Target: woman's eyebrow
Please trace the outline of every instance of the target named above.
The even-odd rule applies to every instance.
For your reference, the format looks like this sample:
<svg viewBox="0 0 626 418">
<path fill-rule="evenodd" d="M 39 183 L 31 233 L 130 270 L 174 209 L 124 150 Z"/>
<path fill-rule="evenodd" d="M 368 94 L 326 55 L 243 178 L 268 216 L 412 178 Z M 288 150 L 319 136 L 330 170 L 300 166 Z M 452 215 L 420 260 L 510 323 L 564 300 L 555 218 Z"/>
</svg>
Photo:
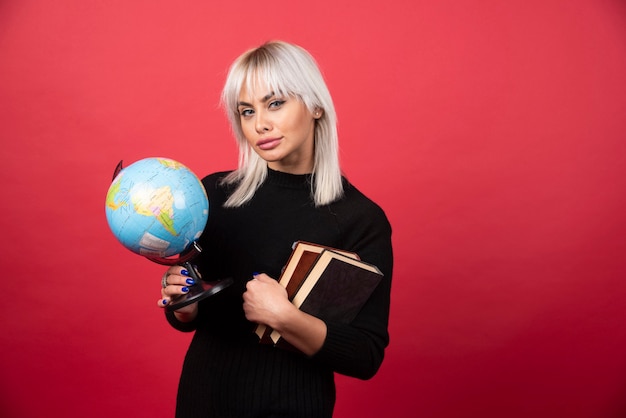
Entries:
<svg viewBox="0 0 626 418">
<path fill-rule="evenodd" d="M 261 97 L 260 102 L 264 103 L 271 99 L 276 94 L 273 92 L 271 92 L 267 94 L 262 98 Z M 247 106 L 251 107 L 253 105 L 244 101 L 238 101 L 237 104 L 239 106 Z"/>
</svg>

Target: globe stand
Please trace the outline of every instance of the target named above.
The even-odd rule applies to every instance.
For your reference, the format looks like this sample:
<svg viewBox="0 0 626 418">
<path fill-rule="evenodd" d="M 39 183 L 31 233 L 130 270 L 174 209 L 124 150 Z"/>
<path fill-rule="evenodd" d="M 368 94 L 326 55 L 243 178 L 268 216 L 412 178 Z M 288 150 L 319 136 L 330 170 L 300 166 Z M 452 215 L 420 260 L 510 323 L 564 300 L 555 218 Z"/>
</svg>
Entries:
<svg viewBox="0 0 626 418">
<path fill-rule="evenodd" d="M 190 261 L 192 259 L 201 252 L 201 248 L 195 241 L 193 245 L 187 252 L 178 256 L 178 258 L 164 258 L 147 256 L 148 259 L 159 264 L 171 266 L 176 265 L 181 265 L 189 272 L 189 276 L 194 279 L 195 284 L 188 287 L 190 291 L 178 297 L 173 299 L 171 303 L 167 305 L 166 310 L 171 312 L 182 308 L 193 303 L 198 302 L 221 291 L 233 283 L 233 279 L 229 278 L 213 281 L 205 281 L 200 278 L 198 273 Z"/>
</svg>

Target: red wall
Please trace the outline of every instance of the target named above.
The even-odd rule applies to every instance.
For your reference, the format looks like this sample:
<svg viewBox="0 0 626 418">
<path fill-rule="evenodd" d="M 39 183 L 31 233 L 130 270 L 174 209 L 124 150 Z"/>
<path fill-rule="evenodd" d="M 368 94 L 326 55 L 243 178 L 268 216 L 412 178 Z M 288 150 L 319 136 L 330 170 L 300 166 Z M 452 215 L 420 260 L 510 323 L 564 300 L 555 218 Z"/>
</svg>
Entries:
<svg viewBox="0 0 626 418">
<path fill-rule="evenodd" d="M 55 415 L 69 417 L 172 417 L 178 373 L 189 337 L 169 329 L 155 305 L 161 268 L 124 250 L 109 233 L 104 214 L 104 199 L 116 162 L 164 155 L 184 162 L 200 175 L 235 166 L 236 148 L 217 102 L 227 66 L 242 51 L 274 37 L 296 42 L 311 50 L 325 72 L 338 109 L 343 160 L 347 176 L 385 208 L 393 225 L 396 258 L 391 325 L 392 344 L 380 373 L 368 383 L 339 376 L 336 417 L 522 417 L 615 418 L 626 416 L 626 223 L 626 5 L 619 0 L 425 1 L 210 2 L 211 1 L 1 1 L 0 6 L 0 115 L 2 206 L 0 217 L 3 299 L 0 339 L 0 416 L 15 418 Z"/>
</svg>

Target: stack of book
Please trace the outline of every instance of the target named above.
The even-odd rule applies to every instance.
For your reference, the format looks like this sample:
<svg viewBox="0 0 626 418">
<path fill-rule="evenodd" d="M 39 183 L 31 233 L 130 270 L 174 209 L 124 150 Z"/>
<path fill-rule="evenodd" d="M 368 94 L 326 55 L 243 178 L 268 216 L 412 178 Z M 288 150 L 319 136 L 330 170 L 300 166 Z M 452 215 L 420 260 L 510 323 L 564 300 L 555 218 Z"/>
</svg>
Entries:
<svg viewBox="0 0 626 418">
<path fill-rule="evenodd" d="M 279 283 L 286 288 L 289 300 L 302 311 L 329 322 L 349 323 L 355 318 L 382 278 L 382 272 L 375 266 L 362 261 L 356 253 L 341 250 L 303 241 L 297 241 L 279 279 Z M 269 344 L 288 349 L 294 348 L 281 337 L 280 333 L 263 324 L 258 324 L 255 331 L 262 344 Z"/>
</svg>

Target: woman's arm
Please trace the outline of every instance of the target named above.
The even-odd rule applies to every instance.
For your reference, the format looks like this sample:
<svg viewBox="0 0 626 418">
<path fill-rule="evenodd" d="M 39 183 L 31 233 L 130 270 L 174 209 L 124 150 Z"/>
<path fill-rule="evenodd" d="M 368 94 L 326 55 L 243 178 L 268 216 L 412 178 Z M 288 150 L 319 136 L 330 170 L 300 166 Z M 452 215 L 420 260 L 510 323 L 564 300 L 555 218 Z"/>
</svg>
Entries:
<svg viewBox="0 0 626 418">
<path fill-rule="evenodd" d="M 376 265 L 384 274 L 383 278 L 355 319 L 349 324 L 345 324 L 326 321 L 327 332 L 325 343 L 312 359 L 332 368 L 338 373 L 362 379 L 368 379 L 374 376 L 382 364 L 386 347 L 389 343 L 388 325 L 390 308 L 390 300 L 393 265 L 393 254 L 391 238 L 391 227 L 383 211 L 377 207 L 370 207 L 368 212 L 360 217 L 344 215 L 350 211 L 341 211 L 344 216 L 340 223 L 345 229 L 343 248 L 357 253 L 363 261 Z M 358 211 L 356 206 L 353 212 Z"/>
<path fill-rule="evenodd" d="M 296 308 L 288 299 L 286 289 L 275 280 L 264 274 L 259 274 L 247 283 L 246 291 L 243 296 L 244 300 L 243 308 L 247 319 L 253 322 L 262 323 L 279 332 L 283 338 L 296 348 L 308 356 L 312 356 L 320 350 L 326 338 L 326 326 L 325 322 Z"/>
</svg>

